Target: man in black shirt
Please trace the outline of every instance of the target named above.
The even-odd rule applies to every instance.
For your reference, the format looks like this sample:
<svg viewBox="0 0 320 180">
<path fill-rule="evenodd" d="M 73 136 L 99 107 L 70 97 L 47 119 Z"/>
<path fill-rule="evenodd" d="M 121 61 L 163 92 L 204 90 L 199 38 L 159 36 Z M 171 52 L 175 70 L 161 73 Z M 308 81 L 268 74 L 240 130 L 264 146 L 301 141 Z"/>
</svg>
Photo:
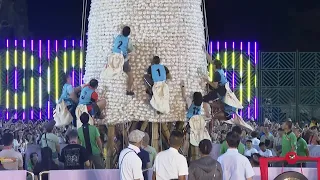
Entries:
<svg viewBox="0 0 320 180">
<path fill-rule="evenodd" d="M 89 155 L 86 149 L 82 146 L 78 144 L 78 135 L 77 130 L 71 130 L 67 135 L 69 141 L 69 145 L 68 145 L 62 149 L 61 155 L 59 159 L 59 161 L 64 163 L 64 169 L 68 170 L 79 169 L 84 169 L 84 165 L 88 167 L 90 166 L 89 157 Z"/>
</svg>

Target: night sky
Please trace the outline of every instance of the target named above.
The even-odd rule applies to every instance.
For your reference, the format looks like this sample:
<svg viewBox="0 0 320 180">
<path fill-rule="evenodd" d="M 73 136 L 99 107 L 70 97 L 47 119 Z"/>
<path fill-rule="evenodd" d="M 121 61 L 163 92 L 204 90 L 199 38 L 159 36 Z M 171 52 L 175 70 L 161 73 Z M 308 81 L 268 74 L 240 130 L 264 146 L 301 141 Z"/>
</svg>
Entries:
<svg viewBox="0 0 320 180">
<path fill-rule="evenodd" d="M 266 1 L 250 0 L 206 0 L 208 22 L 210 39 L 226 41 L 257 41 L 260 45 L 260 49 L 267 51 L 295 51 L 299 49 L 301 51 L 320 51 L 320 12 L 320 0 L 310 0 L 306 1 L 298 0 L 270 0 Z M 79 39 L 81 31 L 82 0 L 56 0 L 52 1 L 46 0 L 28 0 L 28 5 L 29 27 L 32 37 L 39 39 L 57 39 L 72 38 Z"/>
</svg>

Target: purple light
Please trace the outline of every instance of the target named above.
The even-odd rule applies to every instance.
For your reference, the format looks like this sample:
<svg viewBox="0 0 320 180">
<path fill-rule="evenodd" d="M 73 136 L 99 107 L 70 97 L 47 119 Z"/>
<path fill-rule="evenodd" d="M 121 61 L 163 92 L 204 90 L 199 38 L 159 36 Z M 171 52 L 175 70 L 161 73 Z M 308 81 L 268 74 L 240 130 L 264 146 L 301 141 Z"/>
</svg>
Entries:
<svg viewBox="0 0 320 180">
<path fill-rule="evenodd" d="M 251 118 L 250 105 L 248 107 L 248 119 L 250 119 Z"/>
<path fill-rule="evenodd" d="M 254 53 L 254 61 L 256 66 L 257 62 L 257 44 L 255 41 L 254 46 L 255 51 L 254 49 L 255 52 Z"/>
<path fill-rule="evenodd" d="M 235 47 L 235 43 L 233 41 L 232 45 L 233 51 Z"/>
<path fill-rule="evenodd" d="M 42 114 L 41 109 L 40 107 L 39 114 L 39 119 L 42 119 Z"/>
<path fill-rule="evenodd" d="M 31 40 L 31 51 L 34 51 L 34 45 L 33 47 L 34 43 L 33 45 L 33 40 Z"/>
<path fill-rule="evenodd" d="M 17 40 L 15 40 L 15 47 L 17 47 Z"/>
<path fill-rule="evenodd" d="M 9 113 L 7 109 L 6 116 L 7 121 L 9 118 Z"/>
<path fill-rule="evenodd" d="M 48 115 L 47 113 L 48 116 L 48 119 L 50 119 L 50 112 L 51 114 L 50 109 L 50 101 L 48 101 L 47 104 L 48 112 L 47 110 Z"/>
<path fill-rule="evenodd" d="M 257 100 L 255 96 L 254 103 L 254 118 L 257 119 Z"/>
<path fill-rule="evenodd" d="M 34 112 L 32 108 L 31 110 L 31 118 L 33 121 L 34 117 Z"/>
<path fill-rule="evenodd" d="M 48 56 L 48 62 L 50 59 L 50 40 L 48 40 L 48 52 L 47 50 L 48 54 L 47 53 Z"/>
<path fill-rule="evenodd" d="M 23 48 L 25 48 L 25 40 L 23 40 Z"/>
<path fill-rule="evenodd" d="M 72 45 L 74 48 L 75 44 L 74 40 L 72 40 L 72 41 Z"/>
<path fill-rule="evenodd" d="M 225 42 L 224 45 L 225 45 L 225 49 L 227 49 L 227 42 Z"/>
<path fill-rule="evenodd" d="M 248 42 L 248 57 L 250 61 L 250 42 Z"/>
<path fill-rule="evenodd" d="M 17 90 L 18 83 L 17 80 L 18 82 L 17 75 L 18 77 L 17 72 L 17 68 L 15 68 L 15 90 Z"/>
<path fill-rule="evenodd" d="M 9 40 L 7 38 L 6 43 L 8 49 L 9 47 Z"/>
<path fill-rule="evenodd" d="M 23 112 L 23 120 L 25 120 L 25 112 Z"/>
<path fill-rule="evenodd" d="M 80 39 L 80 47 L 82 47 L 82 41 Z"/>
<path fill-rule="evenodd" d="M 242 41 L 240 44 L 240 49 L 242 52 Z"/>
<path fill-rule="evenodd" d="M 64 40 L 64 48 L 66 48 L 66 40 Z"/>
<path fill-rule="evenodd" d="M 209 50 L 210 55 L 212 55 L 213 51 L 213 44 L 211 40 Z"/>
<path fill-rule="evenodd" d="M 73 69 L 72 74 L 72 84 L 74 88 L 75 84 L 75 80 L 74 77 L 75 79 L 75 74 L 73 73 L 75 73 Z"/>
<path fill-rule="evenodd" d="M 217 41 L 217 50 L 219 54 L 220 45 L 219 41 Z"/>
<path fill-rule="evenodd" d="M 56 39 L 55 44 L 55 50 L 57 54 L 58 51 L 58 41 Z"/>
<path fill-rule="evenodd" d="M 40 39 L 39 41 L 39 57 L 41 60 L 42 56 L 42 50 L 41 47 L 42 49 L 41 45 L 42 43 Z M 40 65 L 41 67 L 41 62 Z M 40 72 L 41 74 L 41 69 Z"/>
<path fill-rule="evenodd" d="M 234 90 L 235 86 L 235 74 L 233 69 L 232 80 L 232 87 Z"/>
</svg>

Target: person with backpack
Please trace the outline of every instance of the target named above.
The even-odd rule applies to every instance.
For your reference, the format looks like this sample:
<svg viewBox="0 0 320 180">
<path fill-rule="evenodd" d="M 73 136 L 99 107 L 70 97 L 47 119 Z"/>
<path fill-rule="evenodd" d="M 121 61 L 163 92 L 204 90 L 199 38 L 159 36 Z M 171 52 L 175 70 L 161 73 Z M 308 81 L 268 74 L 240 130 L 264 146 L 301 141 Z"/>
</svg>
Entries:
<svg viewBox="0 0 320 180">
<path fill-rule="evenodd" d="M 89 114 L 85 112 L 81 114 L 80 119 L 83 124 L 78 130 L 78 135 L 81 145 L 85 147 L 89 155 L 89 159 L 93 164 L 95 169 L 104 169 L 105 167 L 103 160 L 103 152 L 102 143 L 100 138 L 100 134 L 98 128 L 89 124 Z"/>
<path fill-rule="evenodd" d="M 40 141 L 41 145 L 41 148 L 48 147 L 51 149 L 52 153 L 52 157 L 54 162 L 58 165 L 59 163 L 58 157 L 60 153 L 60 148 L 59 139 L 57 135 L 56 135 L 52 132 L 54 128 L 56 122 L 54 121 L 50 121 L 46 123 L 45 128 L 45 132 L 46 133 L 42 134 Z"/>
</svg>

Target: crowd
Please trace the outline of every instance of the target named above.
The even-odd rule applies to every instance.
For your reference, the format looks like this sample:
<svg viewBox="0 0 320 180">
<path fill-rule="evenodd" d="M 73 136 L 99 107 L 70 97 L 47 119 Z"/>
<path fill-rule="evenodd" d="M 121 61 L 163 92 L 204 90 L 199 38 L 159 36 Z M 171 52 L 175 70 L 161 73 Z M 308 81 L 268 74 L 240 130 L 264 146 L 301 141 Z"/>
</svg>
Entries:
<svg viewBox="0 0 320 180">
<path fill-rule="evenodd" d="M 309 156 L 307 145 L 318 145 L 320 142 L 318 126 L 314 117 L 309 125 L 304 125 L 302 129 L 299 124 L 293 124 L 291 120 L 285 121 L 282 125 L 268 121 L 258 126 L 255 122 L 248 122 L 254 127 L 255 131 L 250 132 L 237 126 L 231 125 L 217 121 L 211 134 L 212 140 L 203 139 L 199 144 L 200 159 L 193 161 L 189 164 L 186 158 L 177 151 L 184 143 L 185 135 L 179 131 L 172 131 L 170 138 L 170 148 L 157 154 L 156 150 L 150 144 L 150 139 L 147 133 L 136 130 L 132 131 L 128 136 L 129 146 L 121 151 L 118 161 L 118 168 L 120 169 L 121 179 L 148 179 L 147 169 L 153 168 L 155 179 L 182 179 L 186 175 L 190 179 L 229 179 L 235 176 L 239 176 L 248 178 L 253 176 L 253 172 L 250 168 L 259 166 L 259 157 L 284 156 L 287 152 L 295 151 L 300 156 Z M 107 131 L 105 126 L 96 127 L 89 124 L 89 114 L 83 113 L 80 118 L 83 126 L 77 130 L 70 127 L 62 128 L 55 127 L 55 121 L 28 123 L 19 122 L 13 123 L 10 121 L 3 123 L 0 132 L 0 156 L 1 162 L 0 169 L 5 170 L 18 170 L 25 169 L 37 175 L 42 171 L 62 169 L 84 169 L 89 168 L 102 169 L 106 168 L 104 163 Z M 215 161 L 210 155 L 212 148 L 212 142 L 221 144 L 220 157 Z M 41 148 L 40 152 L 28 152 L 30 147 L 38 144 Z M 231 167 L 235 171 L 229 171 Z"/>
</svg>

